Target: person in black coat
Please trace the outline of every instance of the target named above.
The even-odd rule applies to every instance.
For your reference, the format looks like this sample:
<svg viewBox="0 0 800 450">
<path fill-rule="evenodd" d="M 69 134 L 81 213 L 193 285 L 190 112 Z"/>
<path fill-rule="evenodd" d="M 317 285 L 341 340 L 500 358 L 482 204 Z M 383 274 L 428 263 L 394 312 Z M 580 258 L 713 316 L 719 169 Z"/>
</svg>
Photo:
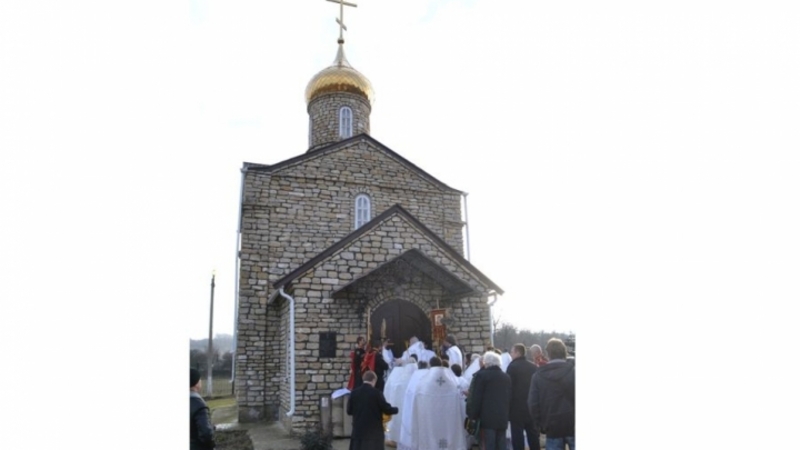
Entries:
<svg viewBox="0 0 800 450">
<path fill-rule="evenodd" d="M 384 439 L 383 414 L 392 415 L 398 413 L 398 408 L 390 405 L 386 400 L 382 392 L 375 388 L 377 377 L 374 371 L 366 371 L 362 377 L 364 384 L 352 391 L 347 406 L 347 414 L 353 416 L 353 425 L 349 450 L 385 450 Z"/>
<path fill-rule="evenodd" d="M 199 393 L 202 385 L 200 381 L 201 376 L 198 370 L 194 369 L 190 369 L 190 450 L 209 450 L 215 448 L 214 433 L 214 427 L 211 423 L 210 416 L 210 411 L 207 405 Z"/>
<path fill-rule="evenodd" d="M 376 349 L 375 360 L 375 371 L 377 378 L 375 388 L 382 392 L 383 392 L 385 384 L 386 373 L 389 369 L 389 365 L 387 361 L 384 360 L 382 351 L 377 349 L 381 349 L 381 343 L 378 339 L 375 344 Z"/>
<path fill-rule="evenodd" d="M 351 391 L 362 385 L 362 372 L 361 368 L 363 360 L 366 354 L 365 345 L 366 347 L 366 338 L 359 336 L 356 342 L 356 347 L 350 354 L 351 365 L 350 376 L 347 388 Z"/>
<path fill-rule="evenodd" d="M 567 359 L 567 348 L 561 339 L 553 338 L 547 344 L 545 349 L 550 359 L 546 365 L 539 367 L 533 376 L 529 393 L 528 402 L 534 424 L 541 432 L 546 434 L 547 448 L 563 448 L 567 444 L 571 450 L 575 448 L 575 368 L 574 359 Z"/>
<path fill-rule="evenodd" d="M 525 435 L 527 435 L 528 449 L 533 450 L 539 450 L 539 431 L 535 429 L 527 402 L 532 378 L 537 369 L 535 365 L 525 357 L 527 349 L 524 344 L 515 344 L 511 351 L 512 360 L 506 370 L 511 380 L 511 396 L 509 417 L 511 426 L 511 437 L 513 450 L 525 450 Z"/>
<path fill-rule="evenodd" d="M 500 356 L 491 351 L 483 354 L 483 361 L 484 369 L 480 370 L 474 375 L 470 390 L 470 398 L 467 405 L 467 415 L 469 419 L 480 419 L 480 424 L 482 447 L 486 450 L 506 450 L 506 439 L 505 434 L 509 421 L 511 386 L 511 378 L 502 371 Z"/>
</svg>

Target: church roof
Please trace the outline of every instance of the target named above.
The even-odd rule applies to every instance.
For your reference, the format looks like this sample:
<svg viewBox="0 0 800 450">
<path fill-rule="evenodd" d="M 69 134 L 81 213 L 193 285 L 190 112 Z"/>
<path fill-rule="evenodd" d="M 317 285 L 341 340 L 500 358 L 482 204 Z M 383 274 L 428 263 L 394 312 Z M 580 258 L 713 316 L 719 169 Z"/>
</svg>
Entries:
<svg viewBox="0 0 800 450">
<path fill-rule="evenodd" d="M 340 43 L 336 57 L 332 65 L 322 70 L 313 77 L 308 84 L 306 90 L 306 102 L 309 103 L 316 98 L 327 93 L 342 92 L 353 93 L 365 97 L 371 105 L 374 99 L 374 91 L 370 82 L 366 77 L 351 66 L 344 54 L 343 43 Z"/>
<path fill-rule="evenodd" d="M 393 215 L 399 215 L 412 224 L 451 258 L 479 281 L 499 294 L 503 294 L 504 291 L 454 249 L 416 218 L 398 204 L 396 204 L 325 250 L 282 278 L 272 284 L 275 289 L 282 288 L 343 248 L 367 233 Z M 429 265 L 434 261 L 425 261 L 413 255 L 409 255 L 405 259 L 413 264 L 418 270 L 425 266 L 436 269 Z M 454 290 L 460 287 L 450 281 Z"/>
<path fill-rule="evenodd" d="M 363 133 L 352 137 L 308 152 L 288 159 L 272 165 L 244 162 L 243 167 L 251 171 L 272 173 L 280 171 L 283 168 L 288 167 L 319 156 L 326 153 L 333 152 L 345 148 L 354 143 L 361 141 L 370 143 L 375 147 L 384 152 L 404 166 L 421 177 L 436 185 L 443 190 L 459 193 L 462 191 L 449 186 L 392 150 L 369 135 Z"/>
</svg>

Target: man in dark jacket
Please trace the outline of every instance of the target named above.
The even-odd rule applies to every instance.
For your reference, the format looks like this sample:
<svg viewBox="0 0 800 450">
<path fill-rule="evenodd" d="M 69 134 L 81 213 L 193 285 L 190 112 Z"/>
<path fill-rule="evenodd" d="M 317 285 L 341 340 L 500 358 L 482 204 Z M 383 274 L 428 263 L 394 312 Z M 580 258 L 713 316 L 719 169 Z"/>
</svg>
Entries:
<svg viewBox="0 0 800 450">
<path fill-rule="evenodd" d="M 383 392 L 385 384 L 386 373 L 389 369 L 389 365 L 387 361 L 383 358 L 382 346 L 380 341 L 376 339 L 375 343 L 374 370 L 377 377 L 377 381 L 375 387 L 382 392 Z"/>
<path fill-rule="evenodd" d="M 533 450 L 539 450 L 539 432 L 533 425 L 533 421 L 527 403 L 532 378 L 537 369 L 535 365 L 525 357 L 527 349 L 524 344 L 515 344 L 510 352 L 512 359 L 506 370 L 511 380 L 511 398 L 509 415 L 511 426 L 511 437 L 513 450 L 525 450 L 525 435 L 527 435 L 528 449 Z"/>
<path fill-rule="evenodd" d="M 390 406 L 381 392 L 375 388 L 377 377 L 373 371 L 368 371 L 363 374 L 363 384 L 359 387 L 352 391 L 350 398 L 347 404 L 347 414 L 353 416 L 353 426 L 349 450 L 383 450 L 385 446 L 383 420 L 383 414 L 392 415 L 398 413 L 398 408 Z"/>
<path fill-rule="evenodd" d="M 194 369 L 190 369 L 190 450 L 209 450 L 215 448 L 214 435 L 214 428 L 211 423 L 209 409 L 199 393 L 201 389 L 200 374 L 198 370 Z"/>
<path fill-rule="evenodd" d="M 556 449 L 563 450 L 567 444 L 570 450 L 574 450 L 575 446 L 575 368 L 574 359 L 567 360 L 567 350 L 565 344 L 559 339 L 554 338 L 547 342 L 545 349 L 550 361 L 545 365 L 538 368 L 532 379 L 528 402 L 534 424 L 541 432 L 546 434 L 546 450 Z"/>
<path fill-rule="evenodd" d="M 488 352 L 483 355 L 484 369 L 477 372 L 473 378 L 470 391 L 470 399 L 467 405 L 467 418 L 480 420 L 481 439 L 483 450 L 506 450 L 506 441 L 505 434 L 509 421 L 510 398 L 511 392 L 511 379 L 500 367 L 501 363 L 500 356 L 493 352 Z"/>
</svg>

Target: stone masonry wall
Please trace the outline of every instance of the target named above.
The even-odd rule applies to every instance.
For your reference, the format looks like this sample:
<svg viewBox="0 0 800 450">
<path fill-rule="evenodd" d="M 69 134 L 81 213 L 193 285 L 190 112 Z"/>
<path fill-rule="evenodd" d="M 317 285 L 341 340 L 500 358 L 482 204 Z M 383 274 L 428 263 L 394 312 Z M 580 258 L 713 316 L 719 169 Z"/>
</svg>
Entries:
<svg viewBox="0 0 800 450">
<path fill-rule="evenodd" d="M 270 208 L 273 219 L 269 252 L 293 269 L 327 248 L 354 230 L 354 199 L 359 194 L 367 194 L 371 201 L 371 219 L 395 204 L 399 204 L 463 256 L 463 245 L 461 213 L 461 198 L 459 193 L 443 189 L 415 173 L 383 152 L 374 148 L 365 140 L 282 169 L 271 175 L 268 188 L 262 184 L 257 200 Z"/>
<path fill-rule="evenodd" d="M 236 374 L 235 382 L 240 422 L 249 422 L 277 418 L 279 396 L 266 388 L 276 380 L 277 374 L 271 359 L 280 352 L 278 336 L 280 313 L 272 306 L 267 305 L 267 272 L 262 269 L 267 256 L 261 252 L 269 240 L 270 210 L 265 203 L 256 201 L 257 195 L 263 189 L 268 189 L 270 180 L 268 176 L 255 177 L 248 173 L 246 177 L 242 216 L 242 239 L 240 253 L 239 305 L 237 331 Z"/>
<path fill-rule="evenodd" d="M 475 287 L 479 291 L 484 292 L 488 289 L 476 281 L 464 269 L 409 223 L 395 215 L 378 228 L 369 232 L 296 280 L 292 292 L 296 302 L 296 354 L 297 358 L 296 393 L 296 412 L 290 420 L 282 414 L 289 408 L 288 388 L 281 390 L 281 419 L 297 434 L 316 425 L 319 420 L 319 399 L 346 385 L 349 372 L 349 353 L 353 347 L 357 336 L 367 334 L 367 315 L 358 315 L 354 299 L 332 299 L 332 292 L 354 278 L 377 268 L 385 262 L 413 248 L 420 249 L 430 258 Z M 460 344 L 470 351 L 481 351 L 490 341 L 489 312 L 485 297 L 470 297 L 452 301 L 446 299 L 440 287 L 419 276 L 417 282 L 398 290 L 396 286 L 389 286 L 369 301 L 368 308 L 373 309 L 386 301 L 397 298 L 413 302 L 427 312 L 436 306 L 437 299 L 456 322 L 447 331 L 456 335 Z M 318 332 L 337 331 L 337 354 L 335 358 L 319 358 Z M 275 361 L 285 368 L 289 361 L 276 357 Z"/>
<path fill-rule="evenodd" d="M 317 148 L 321 146 L 343 140 L 339 133 L 339 111 L 342 106 L 349 106 L 352 111 L 352 136 L 363 133 L 370 134 L 370 119 L 371 107 L 366 98 L 350 93 L 339 92 L 322 95 L 316 98 L 308 105 L 309 121 L 309 149 Z"/>
<path fill-rule="evenodd" d="M 354 142 L 346 148 L 329 151 L 272 172 L 246 171 L 242 207 L 236 385 L 240 421 L 276 420 L 288 409 L 287 360 L 288 306 L 282 298 L 267 306 L 273 283 L 354 231 L 354 200 L 357 194 L 365 193 L 371 198 L 371 219 L 398 203 L 463 255 L 460 193 L 443 188 L 412 171 L 365 139 Z M 401 249 L 418 248 L 429 257 L 441 259 L 447 268 L 465 281 L 472 278 L 417 230 L 391 231 L 387 224 L 367 244 L 351 245 L 350 251 L 338 253 L 336 262 L 324 262 L 326 275 L 300 279 L 294 283 L 294 295 L 297 300 L 296 323 L 298 362 L 297 380 L 298 394 L 294 428 L 301 429 L 317 420 L 315 413 L 320 396 L 345 383 L 348 369 L 347 356 L 357 336 L 366 334 L 366 318 L 358 317 L 353 306 L 330 298 L 330 291 L 400 254 Z M 467 348 L 478 350 L 489 340 L 489 318 L 485 298 L 466 298 L 445 307 L 458 321 L 452 330 Z M 441 294 L 436 286 L 421 285 L 399 292 L 395 290 L 371 301 L 371 309 L 386 300 L 400 298 L 415 302 L 427 312 Z M 315 340 L 321 331 L 338 331 L 337 358 L 319 361 Z M 397 227 L 410 227 L 406 222 L 395 217 Z M 475 287 L 485 293 L 485 287 Z"/>
</svg>

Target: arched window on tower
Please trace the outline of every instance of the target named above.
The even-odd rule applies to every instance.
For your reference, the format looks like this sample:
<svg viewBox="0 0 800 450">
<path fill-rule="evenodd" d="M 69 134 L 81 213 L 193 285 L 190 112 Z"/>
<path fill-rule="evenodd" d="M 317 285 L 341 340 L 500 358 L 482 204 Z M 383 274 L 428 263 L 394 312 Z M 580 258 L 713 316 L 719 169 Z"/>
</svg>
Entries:
<svg viewBox="0 0 800 450">
<path fill-rule="evenodd" d="M 351 108 L 347 106 L 342 106 L 339 111 L 339 134 L 341 138 L 348 138 L 352 136 L 352 112 Z"/>
<path fill-rule="evenodd" d="M 359 228 L 370 220 L 371 216 L 371 204 L 370 199 L 366 194 L 361 194 L 355 197 L 355 229 Z"/>
</svg>

